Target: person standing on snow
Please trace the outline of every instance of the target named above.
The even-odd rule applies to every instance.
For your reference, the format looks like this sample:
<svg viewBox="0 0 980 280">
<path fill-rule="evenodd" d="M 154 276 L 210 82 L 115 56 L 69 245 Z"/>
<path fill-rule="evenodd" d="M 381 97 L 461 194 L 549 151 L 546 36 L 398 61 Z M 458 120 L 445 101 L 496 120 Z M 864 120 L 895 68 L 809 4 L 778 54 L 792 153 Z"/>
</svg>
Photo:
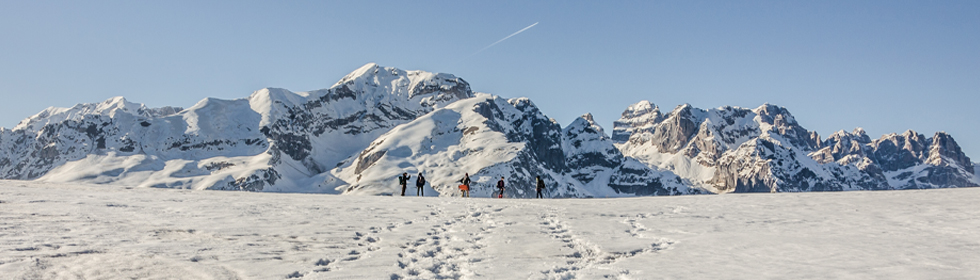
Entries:
<svg viewBox="0 0 980 280">
<path fill-rule="evenodd" d="M 465 173 L 464 178 L 462 178 L 459 182 L 461 183 L 460 188 L 462 191 L 462 197 L 469 197 L 469 188 L 471 181 L 469 177 L 468 173 Z"/>
<path fill-rule="evenodd" d="M 536 191 L 537 193 L 536 198 L 543 198 L 542 191 L 545 187 L 545 185 L 543 181 L 540 177 L 541 176 L 536 176 L 537 183 L 536 184 Z"/>
<path fill-rule="evenodd" d="M 405 194 L 406 189 L 408 181 L 410 177 L 411 176 L 407 175 L 407 171 L 400 176 L 398 177 L 399 183 L 401 186 L 401 196 L 404 196 Z"/>
<path fill-rule="evenodd" d="M 498 198 L 502 198 L 504 191 L 505 188 L 504 177 L 501 177 L 499 181 L 497 183 L 497 187 L 499 190 Z"/>
<path fill-rule="evenodd" d="M 423 188 L 426 181 L 421 172 L 416 176 L 418 177 L 417 180 L 416 184 L 417 188 L 417 196 L 424 196 L 424 193 Z"/>
</svg>

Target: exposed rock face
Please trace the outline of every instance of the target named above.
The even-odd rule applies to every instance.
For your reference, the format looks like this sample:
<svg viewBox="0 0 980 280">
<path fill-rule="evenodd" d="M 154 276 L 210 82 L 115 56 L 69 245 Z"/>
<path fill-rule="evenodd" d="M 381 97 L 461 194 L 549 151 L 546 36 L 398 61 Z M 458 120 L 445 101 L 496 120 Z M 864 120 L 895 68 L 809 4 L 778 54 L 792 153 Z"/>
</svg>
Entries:
<svg viewBox="0 0 980 280">
<path fill-rule="evenodd" d="M 614 130 L 612 136 L 612 140 L 619 143 L 629 140 L 631 135 L 637 131 L 651 132 L 654 125 L 662 121 L 664 117 L 657 106 L 647 101 L 641 101 L 641 102 L 631 105 L 624 111 L 620 119 L 614 122 Z"/>
<path fill-rule="evenodd" d="M 660 123 L 664 125 L 657 125 L 651 138 L 653 140 L 652 144 L 661 151 L 669 153 L 676 153 L 686 146 L 698 131 L 699 124 L 701 120 L 698 115 L 695 115 L 695 109 L 689 105 L 685 104 L 680 106 L 673 111 L 666 119 Z M 687 153 L 692 156 L 696 156 L 698 152 L 696 148 Z M 696 110 L 699 115 L 704 111 Z"/>
<path fill-rule="evenodd" d="M 527 142 L 527 145 L 533 153 L 536 158 L 542 163 L 544 168 L 561 172 L 565 172 L 568 170 L 565 164 L 564 152 L 561 148 L 562 139 L 561 134 L 562 129 L 558 123 L 547 117 L 527 98 L 515 98 L 508 101 L 514 108 L 521 112 L 520 117 L 511 121 L 514 129 L 507 132 L 507 139 L 511 142 Z"/>
<path fill-rule="evenodd" d="M 724 107 L 708 110 L 697 109 L 685 104 L 678 107 L 659 121 L 652 123 L 647 120 L 660 118 L 651 113 L 640 114 L 649 102 L 642 102 L 627 108 L 623 118 L 616 122 L 616 131 L 631 132 L 628 140 L 618 145 L 626 156 L 636 158 L 650 166 L 661 167 L 672 171 L 695 184 L 716 192 L 757 192 L 866 190 L 977 186 L 977 180 L 970 175 L 974 172 L 970 159 L 963 153 L 949 135 L 939 132 L 931 139 L 910 131 L 901 135 L 891 134 L 872 141 L 861 128 L 849 133 L 840 131 L 822 142 L 817 134 L 802 128 L 785 108 L 767 104 L 751 110 L 735 107 Z"/>
<path fill-rule="evenodd" d="M 567 152 L 567 166 L 572 170 L 578 170 L 584 167 L 595 166 L 610 168 L 620 165 L 623 161 L 624 157 L 605 134 L 603 130 L 594 120 L 592 114 L 586 114 L 573 121 L 563 132 L 564 141 L 563 150 Z"/>
<path fill-rule="evenodd" d="M 668 171 L 656 169 L 644 165 L 634 159 L 625 157 L 615 146 L 613 141 L 605 133 L 601 126 L 595 123 L 591 114 L 587 114 L 578 118 L 563 130 L 563 148 L 566 154 L 567 164 L 570 171 L 569 175 L 574 183 L 589 191 L 589 196 L 646 195 L 675 195 L 700 193 L 702 190 L 690 188 L 677 176 Z"/>
<path fill-rule="evenodd" d="M 925 163 L 937 166 L 958 166 L 969 172 L 973 172 L 975 168 L 969 157 L 964 154 L 959 146 L 952 137 L 944 132 L 937 132 L 932 138 L 929 151 L 929 155 Z"/>
<path fill-rule="evenodd" d="M 847 156 L 854 155 L 864 157 L 871 153 L 866 149 L 870 147 L 871 140 L 862 128 L 857 128 L 852 133 L 848 133 L 842 130 L 830 136 L 824 142 L 825 147 L 817 151 L 810 154 L 819 164 L 824 164 L 840 160 Z"/>
<path fill-rule="evenodd" d="M 963 154 L 955 140 L 944 132 L 938 132 L 931 138 L 927 138 L 923 135 L 910 130 L 902 134 L 893 134 L 885 135 L 878 139 L 868 142 L 866 137 L 849 152 L 842 152 L 835 155 L 840 164 L 865 163 L 861 169 L 871 174 L 880 174 L 887 179 L 891 188 L 905 189 L 910 188 L 923 188 L 977 186 L 976 180 L 971 180 L 969 174 L 974 173 L 974 167 L 968 156 Z M 828 139 L 825 143 L 834 143 L 835 139 Z"/>
</svg>

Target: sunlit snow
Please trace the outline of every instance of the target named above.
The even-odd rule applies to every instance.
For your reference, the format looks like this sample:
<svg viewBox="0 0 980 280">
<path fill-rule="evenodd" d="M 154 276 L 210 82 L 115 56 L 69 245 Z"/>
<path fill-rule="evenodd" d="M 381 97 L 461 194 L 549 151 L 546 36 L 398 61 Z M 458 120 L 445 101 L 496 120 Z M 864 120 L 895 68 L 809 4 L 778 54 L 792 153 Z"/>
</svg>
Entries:
<svg viewBox="0 0 980 280">
<path fill-rule="evenodd" d="M 980 188 L 876 192 L 840 192 L 725 195 L 602 199 L 501 199 L 479 198 L 351 196 L 204 191 L 0 180 L 0 279 L 539 279 L 975 279 L 980 277 L 980 218 Z"/>
</svg>

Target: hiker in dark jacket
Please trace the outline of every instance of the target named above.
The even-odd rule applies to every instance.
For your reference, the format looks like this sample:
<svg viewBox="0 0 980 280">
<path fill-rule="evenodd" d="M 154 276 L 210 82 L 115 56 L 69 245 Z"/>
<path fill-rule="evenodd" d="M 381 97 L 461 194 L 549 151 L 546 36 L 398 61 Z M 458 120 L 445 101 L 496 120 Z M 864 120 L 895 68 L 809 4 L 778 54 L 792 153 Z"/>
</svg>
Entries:
<svg viewBox="0 0 980 280">
<path fill-rule="evenodd" d="M 504 191 L 505 188 L 504 177 L 501 177 L 499 181 L 497 183 L 497 188 L 499 189 L 499 193 L 498 198 L 502 198 Z"/>
<path fill-rule="evenodd" d="M 545 187 L 545 185 L 542 179 L 538 176 L 536 176 L 537 183 L 536 190 L 537 193 L 536 198 L 543 198 L 542 191 Z"/>
<path fill-rule="evenodd" d="M 422 174 L 423 173 L 420 173 L 416 176 L 418 177 L 417 180 L 416 184 L 417 188 L 417 196 L 424 196 L 424 193 L 423 188 L 425 184 L 425 179 Z"/>
<path fill-rule="evenodd" d="M 398 177 L 399 183 L 401 186 L 401 196 L 404 196 L 405 194 L 406 189 L 408 181 L 410 177 L 407 173 L 403 173 L 402 176 L 400 176 Z"/>
</svg>

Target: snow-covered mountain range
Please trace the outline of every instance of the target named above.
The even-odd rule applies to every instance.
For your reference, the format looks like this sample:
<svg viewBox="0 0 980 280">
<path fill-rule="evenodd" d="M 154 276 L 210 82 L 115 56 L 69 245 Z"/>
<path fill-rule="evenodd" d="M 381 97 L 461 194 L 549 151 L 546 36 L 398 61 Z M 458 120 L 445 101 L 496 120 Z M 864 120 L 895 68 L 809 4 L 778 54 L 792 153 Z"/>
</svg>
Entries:
<svg viewBox="0 0 980 280">
<path fill-rule="evenodd" d="M 659 108 L 648 102 L 640 102 L 629 107 L 614 125 L 619 148 L 627 156 L 636 158 L 650 165 L 669 170 L 698 186 L 714 192 L 770 192 L 911 189 L 978 186 L 974 165 L 950 136 L 942 131 L 929 138 L 910 130 L 902 134 L 889 134 L 873 141 L 860 127 L 851 132 L 840 131 L 823 140 L 814 132 L 804 129 L 785 108 L 767 104 L 754 109 L 727 107 L 706 110 L 695 108 L 687 104 L 679 106 L 667 114 L 662 114 Z"/>
<path fill-rule="evenodd" d="M 498 179 L 505 178 L 507 197 L 532 197 L 535 176 L 545 179 L 548 197 L 602 197 L 739 192 L 817 191 L 965 187 L 980 185 L 974 165 L 950 136 L 940 131 L 929 138 L 912 131 L 872 139 L 860 129 L 836 133 L 824 139 L 800 126 L 785 108 L 767 104 L 754 109 L 727 107 L 705 110 L 682 104 L 666 115 L 647 100 L 631 105 L 614 124 L 612 138 L 587 113 L 563 128 L 526 98 L 508 98 L 473 92 L 466 81 L 452 75 L 382 67 L 372 63 L 355 70 L 327 89 L 296 93 L 283 89 L 265 88 L 243 99 L 227 100 L 208 98 L 187 109 L 173 107 L 151 108 L 117 97 L 98 103 L 46 109 L 8 130 L 0 127 L 0 178 L 60 182 L 81 182 L 170 188 L 389 195 L 401 192 L 396 179 L 402 172 L 427 176 L 426 195 L 451 195 L 465 172 L 474 180 L 472 196 L 490 196 Z"/>
</svg>

